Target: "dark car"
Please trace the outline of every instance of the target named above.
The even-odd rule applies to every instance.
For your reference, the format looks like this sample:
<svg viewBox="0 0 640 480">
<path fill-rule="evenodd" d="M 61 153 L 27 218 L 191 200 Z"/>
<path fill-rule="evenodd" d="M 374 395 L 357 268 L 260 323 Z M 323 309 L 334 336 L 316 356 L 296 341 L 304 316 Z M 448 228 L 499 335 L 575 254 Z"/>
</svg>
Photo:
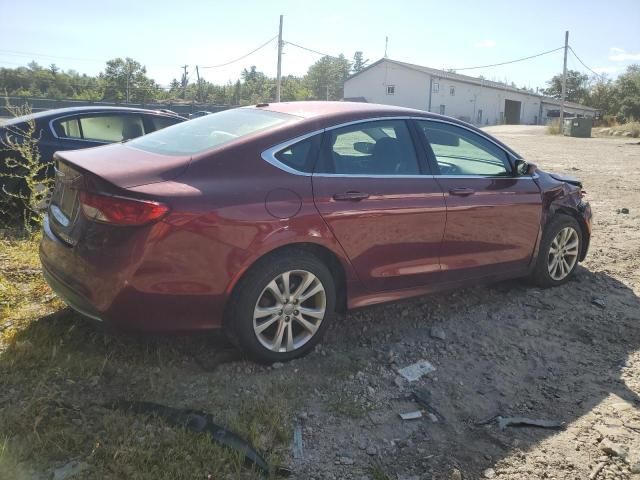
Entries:
<svg viewBox="0 0 640 480">
<path fill-rule="evenodd" d="M 335 312 L 490 281 L 527 276 L 543 287 L 564 284 L 587 253 L 591 229 L 591 210 L 578 181 L 546 173 L 525 161 L 509 147 L 479 129 L 458 120 L 421 111 L 370 104 L 339 102 L 296 102 L 232 109 L 180 124 L 126 143 L 92 150 L 58 153 L 56 185 L 45 223 L 40 252 L 44 273 L 50 285 L 69 305 L 88 316 L 122 328 L 152 331 L 192 331 L 223 327 L 240 346 L 261 361 L 283 361 L 306 353 L 318 342 Z"/>
<path fill-rule="evenodd" d="M 33 137 L 39 139 L 38 145 L 41 161 L 47 163 L 51 161 L 55 151 L 71 150 L 93 147 L 135 138 L 186 120 L 175 114 L 169 114 L 154 110 L 114 107 L 89 107 L 75 107 L 49 110 L 11 119 L 0 125 L 0 169 L 6 170 L 3 159 L 15 154 L 6 148 L 7 137 L 19 141 L 24 132 L 29 130 L 29 123 L 33 121 L 35 128 Z"/>
</svg>

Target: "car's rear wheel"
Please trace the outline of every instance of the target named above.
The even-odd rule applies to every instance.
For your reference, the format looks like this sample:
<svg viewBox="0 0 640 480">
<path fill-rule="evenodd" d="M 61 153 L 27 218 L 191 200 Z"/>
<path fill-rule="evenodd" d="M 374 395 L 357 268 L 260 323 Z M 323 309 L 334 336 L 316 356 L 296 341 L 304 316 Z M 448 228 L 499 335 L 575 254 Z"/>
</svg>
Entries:
<svg viewBox="0 0 640 480">
<path fill-rule="evenodd" d="M 549 222 L 545 230 L 541 243 L 536 265 L 532 274 L 532 279 L 538 286 L 545 287 L 557 286 L 566 282 L 576 270 L 582 246 L 582 231 L 577 221 L 573 218 L 566 215 L 558 215 Z"/>
<path fill-rule="evenodd" d="M 319 342 L 335 312 L 335 283 L 329 270 L 319 259 L 301 250 L 289 250 L 268 258 L 254 266 L 239 283 L 234 293 L 225 323 L 227 330 L 240 347 L 257 360 L 264 362 L 286 361 L 306 354 Z"/>
</svg>

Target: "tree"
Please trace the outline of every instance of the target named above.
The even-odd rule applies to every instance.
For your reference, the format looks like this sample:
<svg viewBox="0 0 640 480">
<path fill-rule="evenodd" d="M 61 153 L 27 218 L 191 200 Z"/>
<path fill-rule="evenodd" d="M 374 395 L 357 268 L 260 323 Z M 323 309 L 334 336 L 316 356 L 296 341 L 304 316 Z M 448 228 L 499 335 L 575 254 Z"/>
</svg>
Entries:
<svg viewBox="0 0 640 480">
<path fill-rule="evenodd" d="M 619 103 L 614 94 L 614 89 L 613 82 L 605 76 L 594 77 L 594 75 L 589 91 L 588 99 L 586 103 L 589 106 L 598 109 L 604 114 L 617 114 L 619 107 Z"/>
<path fill-rule="evenodd" d="M 304 78 L 305 83 L 315 99 L 338 100 L 343 99 L 343 88 L 345 80 L 348 78 L 351 70 L 351 63 L 342 54 L 338 57 L 334 57 L 324 56 L 310 67 Z"/>
<path fill-rule="evenodd" d="M 352 73 L 358 73 L 365 69 L 366 65 L 369 61 L 367 58 L 365 61 L 362 51 L 356 51 L 353 57 L 352 69 Z"/>
<path fill-rule="evenodd" d="M 146 68 L 136 61 L 127 57 L 126 59 L 118 58 L 110 60 L 106 63 L 105 71 L 101 73 L 99 78 L 104 84 L 103 100 L 126 101 L 137 103 L 144 103 L 152 99 L 156 98 L 159 88 L 155 81 L 147 77 L 146 72 Z"/>
<path fill-rule="evenodd" d="M 589 81 L 589 77 L 586 75 L 574 70 L 567 70 L 566 93 L 566 100 L 569 101 L 579 103 L 584 103 L 587 101 L 589 93 L 588 85 Z M 542 90 L 542 94 L 555 98 L 561 98 L 562 88 L 562 74 L 557 74 L 550 80 L 547 83 L 549 87 Z"/>
<path fill-rule="evenodd" d="M 636 64 L 628 66 L 624 74 L 620 75 L 615 83 L 614 91 L 620 106 L 619 111 L 627 120 L 640 120 L 640 65 Z"/>
</svg>

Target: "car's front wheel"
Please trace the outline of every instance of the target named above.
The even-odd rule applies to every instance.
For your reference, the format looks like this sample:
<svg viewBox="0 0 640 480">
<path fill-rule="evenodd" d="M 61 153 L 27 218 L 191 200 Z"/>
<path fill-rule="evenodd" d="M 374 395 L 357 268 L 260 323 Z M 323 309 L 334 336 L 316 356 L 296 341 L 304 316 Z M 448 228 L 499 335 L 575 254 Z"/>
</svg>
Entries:
<svg viewBox="0 0 640 480">
<path fill-rule="evenodd" d="M 329 269 L 316 257 L 300 250 L 289 250 L 260 262 L 240 281 L 233 296 L 225 324 L 232 338 L 255 359 L 264 362 L 286 361 L 306 354 L 319 342 L 334 314 L 335 308 L 335 284 Z"/>
<path fill-rule="evenodd" d="M 531 275 L 532 279 L 538 286 L 545 287 L 556 286 L 566 282 L 574 272 L 577 266 L 582 246 L 582 231 L 577 221 L 572 217 L 565 215 L 558 215 L 548 223 L 543 236 L 535 268 Z"/>
</svg>

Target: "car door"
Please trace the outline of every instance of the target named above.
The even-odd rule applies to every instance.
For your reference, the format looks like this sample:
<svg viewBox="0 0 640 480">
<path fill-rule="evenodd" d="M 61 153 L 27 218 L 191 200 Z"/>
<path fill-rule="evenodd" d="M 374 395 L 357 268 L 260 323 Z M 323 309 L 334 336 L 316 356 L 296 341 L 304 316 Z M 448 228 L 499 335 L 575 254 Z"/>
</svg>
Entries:
<svg viewBox="0 0 640 480">
<path fill-rule="evenodd" d="M 59 138 L 62 150 L 81 149 L 113 143 L 138 137 L 145 134 L 144 124 L 140 115 L 132 114 L 109 113 L 103 114 L 97 113 L 69 116 L 63 117 L 53 122 L 54 130 Z"/>
<path fill-rule="evenodd" d="M 438 120 L 418 120 L 417 125 L 427 142 L 428 153 L 436 179 L 443 191 L 447 209 L 447 223 L 440 256 L 443 282 L 472 279 L 494 274 L 524 271 L 530 263 L 539 232 L 542 207 L 541 195 L 538 187 L 531 176 L 517 176 L 514 172 L 507 152 L 487 137 L 463 126 Z"/>
<path fill-rule="evenodd" d="M 414 141 L 408 122 L 403 119 L 382 119 L 355 123 L 325 131 L 320 154 L 312 179 L 315 203 L 320 213 L 347 254 L 365 288 L 374 291 L 402 289 L 426 285 L 437 281 L 440 272 L 439 251 L 445 225 L 446 211 L 442 190 L 427 170 L 423 147 Z"/>
</svg>

